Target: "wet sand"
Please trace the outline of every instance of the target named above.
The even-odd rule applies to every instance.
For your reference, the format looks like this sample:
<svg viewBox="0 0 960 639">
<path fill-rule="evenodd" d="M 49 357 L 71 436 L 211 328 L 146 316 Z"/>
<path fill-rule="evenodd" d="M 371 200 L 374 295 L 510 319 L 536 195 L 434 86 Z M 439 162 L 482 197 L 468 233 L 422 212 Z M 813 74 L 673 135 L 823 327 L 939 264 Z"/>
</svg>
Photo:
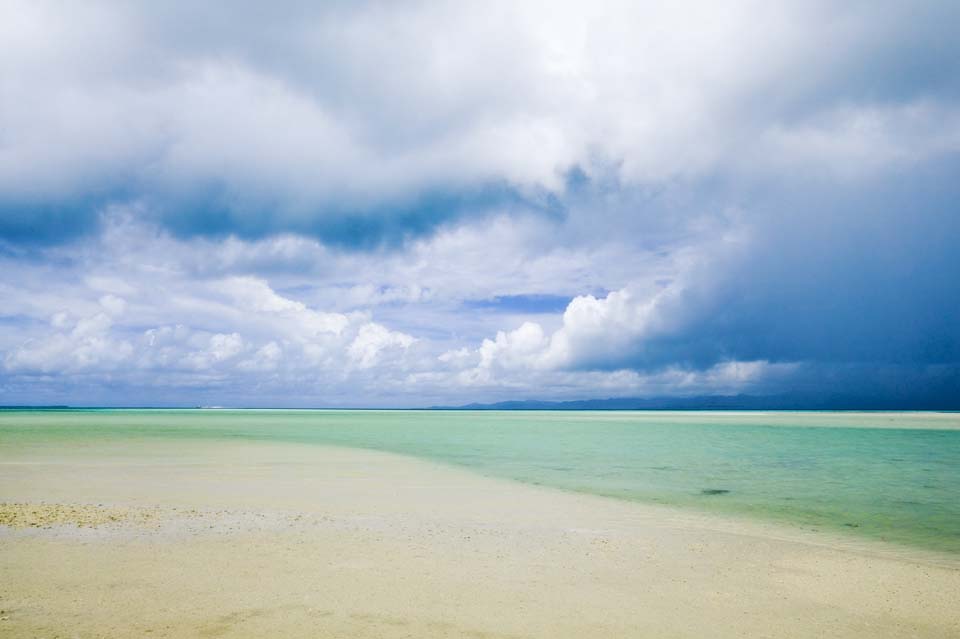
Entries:
<svg viewBox="0 0 960 639">
<path fill-rule="evenodd" d="M 957 558 L 809 531 L 570 493 L 496 479 L 402 457 L 366 451 L 266 443 L 164 445 L 154 442 L 65 448 L 40 446 L 0 452 L 0 631 L 2 637 L 758 637 L 960 637 L 960 563 Z"/>
</svg>

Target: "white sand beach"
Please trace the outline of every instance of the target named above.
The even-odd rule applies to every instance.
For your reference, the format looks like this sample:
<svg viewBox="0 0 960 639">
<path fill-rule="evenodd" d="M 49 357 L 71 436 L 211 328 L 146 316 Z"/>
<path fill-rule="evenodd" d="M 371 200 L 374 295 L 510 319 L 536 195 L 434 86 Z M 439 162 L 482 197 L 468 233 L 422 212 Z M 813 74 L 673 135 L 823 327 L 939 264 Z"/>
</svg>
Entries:
<svg viewBox="0 0 960 639">
<path fill-rule="evenodd" d="M 5 452 L 0 459 L 0 637 L 853 637 L 960 637 L 960 566 L 956 558 L 772 525 L 715 517 L 526 485 L 383 453 L 271 443 L 160 445 L 151 441 L 149 448 L 117 443 L 71 450 L 38 446 Z"/>
</svg>

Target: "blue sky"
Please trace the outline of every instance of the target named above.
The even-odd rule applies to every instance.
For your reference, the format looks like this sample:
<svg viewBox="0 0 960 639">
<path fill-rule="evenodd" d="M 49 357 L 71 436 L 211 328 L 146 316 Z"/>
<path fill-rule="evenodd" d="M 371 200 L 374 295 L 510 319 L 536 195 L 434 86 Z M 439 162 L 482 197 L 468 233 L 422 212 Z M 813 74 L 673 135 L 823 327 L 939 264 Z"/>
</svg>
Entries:
<svg viewBox="0 0 960 639">
<path fill-rule="evenodd" d="M 0 404 L 410 406 L 504 400 L 720 394 L 846 394 L 932 403 L 960 395 L 960 51 L 955 34 L 960 8 L 956 2 L 681 2 L 667 3 L 215 3 L 4 2 L 0 16 Z"/>
</svg>

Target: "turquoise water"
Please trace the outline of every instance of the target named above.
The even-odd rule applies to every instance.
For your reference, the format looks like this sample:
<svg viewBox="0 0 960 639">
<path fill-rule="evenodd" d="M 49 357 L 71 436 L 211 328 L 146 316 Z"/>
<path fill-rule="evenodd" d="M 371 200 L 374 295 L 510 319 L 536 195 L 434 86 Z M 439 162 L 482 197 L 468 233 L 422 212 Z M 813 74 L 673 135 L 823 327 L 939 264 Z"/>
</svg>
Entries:
<svg viewBox="0 0 960 639">
<path fill-rule="evenodd" d="M 202 440 L 267 440 L 343 446 L 388 451 L 470 468 L 483 474 L 618 498 L 747 516 L 842 532 L 960 554 L 960 415 L 917 413 L 907 414 L 787 413 L 327 411 L 66 410 L 62 411 L 0 411 L 0 456 L 17 448 L 82 443 L 88 450 L 105 441 Z"/>
</svg>

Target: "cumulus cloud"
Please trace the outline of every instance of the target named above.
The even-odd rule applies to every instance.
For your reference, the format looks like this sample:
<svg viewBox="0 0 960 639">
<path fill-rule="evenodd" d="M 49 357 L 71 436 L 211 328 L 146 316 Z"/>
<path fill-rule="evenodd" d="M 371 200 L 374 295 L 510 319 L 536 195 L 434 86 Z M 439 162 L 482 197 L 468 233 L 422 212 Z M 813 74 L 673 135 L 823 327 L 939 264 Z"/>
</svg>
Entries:
<svg viewBox="0 0 960 639">
<path fill-rule="evenodd" d="M 223 242 L 177 239 L 121 217 L 114 220 L 97 243 L 48 249 L 50 259 L 32 263 L 9 257 L 3 265 L 15 276 L 3 285 L 7 315 L 29 319 L 0 334 L 5 379 L 24 384 L 48 384 L 54 378 L 68 390 L 81 378 L 88 384 L 109 383 L 127 385 L 135 398 L 144 384 L 196 395 L 236 387 L 240 403 L 250 400 L 242 391 L 280 394 L 299 403 L 350 403 L 388 401 L 383 393 L 408 406 L 460 397 L 466 400 L 529 387 L 533 379 L 566 393 L 639 392 L 653 378 L 618 370 L 590 373 L 578 381 L 568 362 L 551 350 L 548 314 L 471 348 L 472 337 L 524 313 L 478 314 L 473 325 L 464 319 L 463 301 L 501 291 L 535 289 L 547 283 L 576 290 L 582 285 L 555 275 L 580 272 L 595 248 L 557 249 L 572 259 L 503 260 L 549 227 L 502 220 L 492 227 L 458 228 L 413 246 L 410 252 L 383 255 L 331 254 L 320 245 L 307 243 L 300 247 L 331 268 L 328 276 L 310 268 L 303 275 L 277 267 L 273 282 L 248 272 L 251 261 L 224 261 L 223 255 L 278 254 L 263 246 L 288 239 Z M 393 275 L 372 291 L 364 281 L 386 267 Z M 339 310 L 322 310 L 300 298 L 318 297 L 340 306 Z M 489 264 L 489 278 L 470 279 L 467 274 L 479 267 Z M 304 255 L 281 252 L 280 259 L 303 265 Z M 650 275 L 675 273 L 679 259 L 671 266 L 662 265 Z M 578 335 L 578 321 L 565 322 L 560 331 Z M 50 263 L 57 263 L 54 281 L 43 276 Z M 437 332 L 445 323 L 454 326 L 456 333 Z M 412 326 L 412 330 L 397 330 L 390 323 Z M 280 293 L 278 285 L 299 293 Z M 422 291 L 413 295 L 389 291 Z M 368 293 L 354 295 L 359 286 Z M 534 257 L 541 249 L 528 248 Z"/>
<path fill-rule="evenodd" d="M 691 321 L 699 319 L 712 302 L 712 288 L 723 280 L 723 276 L 718 274 L 729 270 L 730 264 L 741 260 L 749 248 L 749 239 L 742 230 L 732 229 L 724 236 L 712 239 L 705 245 L 688 246 L 661 260 L 662 279 L 638 281 L 600 297 L 587 294 L 574 297 L 563 312 L 560 326 L 549 335 L 538 323 L 528 321 L 512 331 L 499 331 L 494 339 L 484 339 L 478 350 L 477 375 L 486 376 L 494 369 L 575 370 L 656 369 L 679 365 L 695 367 L 718 364 L 716 360 L 708 362 L 692 362 L 673 352 L 666 354 L 658 352 L 664 343 L 685 335 Z"/>
<path fill-rule="evenodd" d="M 39 339 L 29 341 L 5 356 L 5 365 L 8 370 L 17 371 L 33 371 L 43 373 L 81 371 L 91 369 L 103 372 L 115 369 L 131 355 L 133 348 L 129 342 L 112 337 L 108 332 L 112 322 L 105 314 L 99 314 L 92 317 L 81 319 L 70 331 L 54 333 Z"/>
<path fill-rule="evenodd" d="M 99 297 L 100 312 L 78 316 L 76 312 L 59 311 L 31 332 L 32 336 L 7 351 L 2 364 L 7 373 L 24 377 L 79 374 L 100 379 L 122 369 L 127 384 L 136 386 L 149 378 L 152 385 L 237 380 L 265 372 L 277 376 L 275 383 L 293 380 L 297 387 L 318 394 L 311 384 L 347 380 L 351 369 L 368 369 L 390 357 L 394 366 L 402 369 L 404 355 L 415 339 L 371 321 L 365 313 L 326 313 L 275 292 L 265 280 L 247 276 L 200 282 L 167 279 L 152 290 L 132 293 L 129 312 L 127 301 L 111 294 Z M 178 289 L 177 294 L 165 298 L 167 317 L 185 322 L 142 328 L 157 312 L 159 307 L 147 303 L 158 294 Z M 96 288 L 71 292 L 77 299 L 96 294 Z M 57 303 L 81 308 L 70 303 L 66 291 Z M 206 325 L 217 325 L 221 331 L 207 330 Z"/>
<path fill-rule="evenodd" d="M 412 336 L 397 332 L 393 332 L 381 325 L 372 322 L 363 325 L 348 348 L 348 354 L 353 362 L 357 367 L 365 369 L 373 367 L 381 357 L 382 353 L 390 349 L 406 350 L 415 340 Z"/>
</svg>

